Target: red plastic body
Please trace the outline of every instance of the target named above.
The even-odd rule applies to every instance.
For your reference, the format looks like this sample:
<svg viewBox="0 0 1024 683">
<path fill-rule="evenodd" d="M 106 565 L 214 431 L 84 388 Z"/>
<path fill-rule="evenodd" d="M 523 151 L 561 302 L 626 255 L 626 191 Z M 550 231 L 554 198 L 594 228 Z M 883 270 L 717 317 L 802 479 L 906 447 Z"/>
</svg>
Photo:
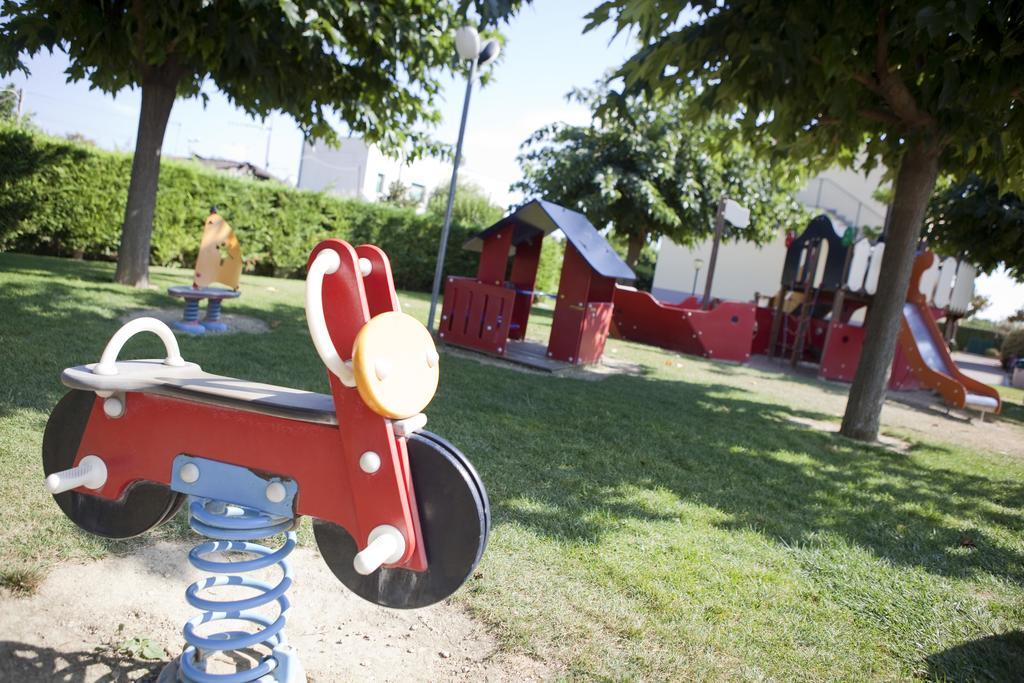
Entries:
<svg viewBox="0 0 1024 683">
<path fill-rule="evenodd" d="M 345 387 L 332 373 L 328 372 L 339 427 L 290 419 L 137 392 L 126 393 L 125 414 L 115 420 L 104 415 L 101 399 L 96 401 L 75 462 L 90 453 L 101 456 L 108 467 L 108 480 L 99 491 L 77 490 L 112 499 L 119 498 L 131 483 L 142 479 L 170 485 L 173 458 L 182 453 L 295 480 L 299 486 L 295 512 L 342 525 L 363 549 L 371 529 L 384 524 L 395 526 L 406 537 L 406 554 L 394 565 L 422 572 L 427 566 L 404 438 L 395 437 L 391 421 L 371 411 L 354 388 Z M 321 249 L 332 248 L 341 256 L 341 267 L 323 280 L 324 315 L 329 334 L 342 359 L 350 358 L 355 335 L 373 315 L 399 309 L 387 256 L 378 248 L 366 245 L 354 249 L 342 240 L 330 239 L 319 244 L 310 256 L 310 263 Z M 380 468 L 372 474 L 363 473 L 358 463 L 361 453 L 375 451 L 381 458 Z M 372 274 L 362 277 L 357 264 L 360 257 L 371 260 Z"/>
<path fill-rule="evenodd" d="M 585 260 L 573 246 L 567 243 L 562 268 L 559 289 L 548 347 L 548 357 L 575 364 L 587 364 L 597 362 L 602 355 L 611 323 L 615 283 L 614 279 L 601 276 L 588 266 Z"/>
<path fill-rule="evenodd" d="M 612 336 L 639 342 L 702 357 L 743 363 L 749 359 L 754 341 L 756 310 L 752 303 L 721 302 L 708 310 L 700 310 L 697 300 L 692 297 L 678 304 L 668 304 L 660 301 L 648 293 L 631 288 L 617 286 L 615 290 Z"/>
</svg>

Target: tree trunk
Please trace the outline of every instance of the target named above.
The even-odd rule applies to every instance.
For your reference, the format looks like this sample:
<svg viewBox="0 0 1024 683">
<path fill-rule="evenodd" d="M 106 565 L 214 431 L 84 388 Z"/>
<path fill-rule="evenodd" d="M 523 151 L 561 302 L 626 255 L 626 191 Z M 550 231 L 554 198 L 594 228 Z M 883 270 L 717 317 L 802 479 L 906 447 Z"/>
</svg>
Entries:
<svg viewBox="0 0 1024 683">
<path fill-rule="evenodd" d="M 158 67 L 146 67 L 143 71 L 141 108 L 129 187 L 115 277 L 116 282 L 137 287 L 148 287 L 148 270 L 153 222 L 160 169 L 161 149 L 169 116 L 174 102 L 180 72 L 174 64 L 166 63 Z"/>
<path fill-rule="evenodd" d="M 631 268 L 635 268 L 641 254 L 643 247 L 645 246 L 647 233 L 642 232 L 629 235 L 627 249 L 626 262 Z"/>
<path fill-rule="evenodd" d="M 891 207 L 884 254 L 881 266 L 878 289 L 872 300 L 865 330 L 865 340 L 849 396 L 840 432 L 845 436 L 870 442 L 877 438 L 887 382 L 902 319 L 902 313 L 916 249 L 928 203 L 937 178 L 940 146 L 933 137 L 925 135 L 911 141 L 900 163 Z"/>
</svg>

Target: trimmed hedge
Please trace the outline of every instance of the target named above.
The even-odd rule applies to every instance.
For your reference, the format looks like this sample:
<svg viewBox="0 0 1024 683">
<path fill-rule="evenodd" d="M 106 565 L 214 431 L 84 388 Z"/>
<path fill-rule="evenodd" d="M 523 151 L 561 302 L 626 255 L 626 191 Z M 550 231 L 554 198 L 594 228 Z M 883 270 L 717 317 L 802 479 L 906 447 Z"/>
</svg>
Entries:
<svg viewBox="0 0 1024 683">
<path fill-rule="evenodd" d="M 969 322 L 958 326 L 955 337 L 956 347 L 970 353 L 983 354 L 990 348 L 998 348 L 1002 341 L 1002 336 L 997 330 L 977 327 L 972 326 Z"/>
<path fill-rule="evenodd" d="M 1003 340 L 1000 350 L 1000 356 L 1004 369 L 1012 371 L 1012 364 L 1017 361 L 1024 359 L 1024 327 L 1018 327 L 1007 334 Z"/>
<path fill-rule="evenodd" d="M 151 263 L 192 267 L 209 206 L 216 205 L 238 234 L 251 273 L 300 277 L 310 249 L 324 237 L 340 237 L 355 244 L 372 243 L 382 247 L 391 257 L 398 286 L 405 289 L 430 290 L 442 219 L 430 214 L 418 215 L 412 210 L 294 189 L 275 182 L 247 180 L 216 172 L 189 161 L 163 161 L 152 242 Z M 100 259 L 115 259 L 131 167 L 131 154 L 105 151 L 9 125 L 0 128 L 0 249 Z M 445 270 L 457 274 L 470 274 L 476 271 L 477 255 L 459 248 L 469 235 L 485 226 L 455 224 L 452 228 Z"/>
</svg>

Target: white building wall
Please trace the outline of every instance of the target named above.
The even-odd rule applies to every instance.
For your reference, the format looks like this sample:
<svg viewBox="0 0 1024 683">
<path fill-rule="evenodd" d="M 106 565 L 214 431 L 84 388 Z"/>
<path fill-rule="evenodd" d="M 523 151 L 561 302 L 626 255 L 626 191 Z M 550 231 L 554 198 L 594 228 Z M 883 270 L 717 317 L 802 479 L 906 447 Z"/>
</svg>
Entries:
<svg viewBox="0 0 1024 683">
<path fill-rule="evenodd" d="M 348 138 L 343 140 L 338 148 L 332 148 L 322 142 L 304 144 L 297 187 L 349 197 L 354 197 L 377 202 L 393 182 L 400 181 L 418 201 L 418 210 L 424 210 L 430 194 L 436 187 L 449 184 L 452 170 L 450 161 L 425 157 L 409 164 L 386 156 L 375 146 L 368 145 L 359 138 Z M 491 197 L 502 196 L 502 192 L 494 180 L 464 164 L 460 169 L 460 180 L 474 182 Z"/>
<path fill-rule="evenodd" d="M 346 197 L 366 197 L 362 193 L 369 151 L 367 145 L 359 138 L 347 138 L 342 141 L 339 147 L 333 149 L 321 141 L 314 142 L 306 141 L 303 145 L 299 171 L 298 188 L 320 191 Z"/>
<path fill-rule="evenodd" d="M 712 297 L 741 301 L 752 301 L 755 293 L 774 294 L 778 289 L 782 266 L 786 251 L 784 232 L 762 247 L 748 242 L 720 244 L 712 290 Z M 657 298 L 670 303 L 677 303 L 693 293 L 703 296 L 713 241 L 709 239 L 691 248 L 678 245 L 664 238 L 661 245 L 653 279 L 652 294 Z M 699 258 L 703 261 L 703 267 L 697 272 L 694 261 Z M 693 287 L 696 274 L 696 289 Z"/>
<path fill-rule="evenodd" d="M 842 234 L 846 226 L 854 224 L 882 227 L 886 208 L 872 196 L 884 179 L 885 169 L 877 168 L 867 175 L 845 169 L 834 168 L 828 170 L 811 180 L 795 197 L 811 210 L 830 214 L 837 233 Z M 778 291 L 785 254 L 785 229 L 762 248 L 747 242 L 724 243 L 720 245 L 712 287 L 712 297 L 750 302 L 756 293 L 773 294 Z M 678 302 L 695 292 L 698 297 L 703 294 L 712 243 L 710 238 L 692 247 L 683 247 L 663 238 L 661 243 L 652 286 L 652 294 L 663 301 Z M 704 266 L 698 274 L 696 293 L 693 286 L 695 272 L 694 261 L 699 258 L 703 260 Z M 792 226 L 798 233 L 806 226 Z"/>
</svg>

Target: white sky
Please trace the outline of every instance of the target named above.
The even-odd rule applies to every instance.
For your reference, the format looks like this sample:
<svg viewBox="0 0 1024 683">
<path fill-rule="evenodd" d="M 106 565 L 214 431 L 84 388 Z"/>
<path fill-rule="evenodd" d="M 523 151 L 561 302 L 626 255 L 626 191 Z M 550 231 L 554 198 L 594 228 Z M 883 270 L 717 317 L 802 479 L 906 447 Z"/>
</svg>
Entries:
<svg viewBox="0 0 1024 683">
<path fill-rule="evenodd" d="M 521 177 L 515 158 L 522 141 L 538 128 L 558 120 L 579 124 L 590 120 L 585 108 L 567 103 L 563 97 L 571 88 L 589 86 L 633 52 L 625 35 L 613 40 L 610 28 L 583 35 L 583 15 L 598 4 L 597 0 L 536 0 L 502 29 L 509 41 L 491 85 L 473 93 L 464 148 L 467 165 L 491 178 L 493 187 L 506 188 Z M 177 156 L 199 155 L 244 160 L 269 168 L 272 173 L 295 183 L 303 138 L 289 117 L 274 114 L 265 121 L 255 121 L 230 105 L 211 83 L 205 88 L 210 100 L 205 109 L 198 99 L 176 101 L 165 136 L 164 155 Z M 61 53 L 40 55 L 29 62 L 30 77 L 15 74 L 1 81 L 14 83 L 25 91 L 25 108 L 41 128 L 55 134 L 80 133 L 108 149 L 132 150 L 134 145 L 139 102 L 138 91 L 124 91 L 115 98 L 89 89 L 87 82 L 66 83 L 67 58 Z M 1024 287 L 1001 272 L 978 278 L 976 290 L 994 302 L 981 316 L 998 321 L 1024 305 Z M 443 124 L 436 131 L 437 138 L 454 144 L 457 134 L 465 80 L 450 77 L 444 84 Z M 511 193 L 492 198 L 504 206 L 518 199 Z"/>
</svg>

